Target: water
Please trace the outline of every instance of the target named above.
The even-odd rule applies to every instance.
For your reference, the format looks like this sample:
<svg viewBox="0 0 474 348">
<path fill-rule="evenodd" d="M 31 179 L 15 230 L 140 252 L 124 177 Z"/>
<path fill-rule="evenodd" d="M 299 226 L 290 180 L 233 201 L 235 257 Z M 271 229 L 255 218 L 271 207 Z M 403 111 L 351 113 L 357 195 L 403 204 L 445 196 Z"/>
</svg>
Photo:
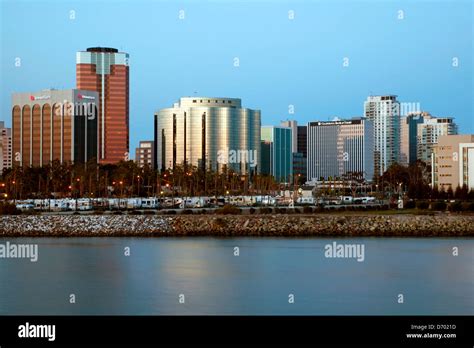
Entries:
<svg viewBox="0 0 474 348">
<path fill-rule="evenodd" d="M 474 239 L 355 238 L 345 239 L 302 238 L 296 239 L 248 238 L 39 238 L 0 239 L 0 243 L 38 243 L 39 258 L 36 264 L 26 259 L 0 259 L 0 315 L 26 314 L 116 314 L 139 315 L 169 314 L 173 315 L 202 314 L 255 314 L 340 315 L 412 314 L 428 315 L 474 314 Z M 329 259 L 324 256 L 324 246 L 334 241 L 341 243 L 363 243 L 365 247 L 365 260 L 359 263 L 354 259 Z M 404 304 L 397 304 L 397 294 L 404 294 Z M 288 304 L 289 293 L 295 294 L 295 303 Z M 452 256 L 452 249 L 456 245 L 459 249 L 459 256 Z M 70 294 L 76 295 L 76 304 L 69 304 Z M 185 304 L 179 304 L 179 294 L 185 294 Z M 234 246 L 240 247 L 240 256 L 234 256 Z M 126 247 L 130 247 L 131 256 L 123 254 Z"/>
</svg>

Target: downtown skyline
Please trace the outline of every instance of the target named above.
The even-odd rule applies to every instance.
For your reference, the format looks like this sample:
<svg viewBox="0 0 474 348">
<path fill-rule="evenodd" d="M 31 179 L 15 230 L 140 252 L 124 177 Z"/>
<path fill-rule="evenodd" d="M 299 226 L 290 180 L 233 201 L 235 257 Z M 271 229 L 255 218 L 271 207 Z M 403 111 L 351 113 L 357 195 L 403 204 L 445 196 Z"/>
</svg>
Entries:
<svg viewBox="0 0 474 348">
<path fill-rule="evenodd" d="M 462 1 L 450 7 L 443 3 L 431 7 L 426 4 L 398 3 L 383 4 L 352 2 L 345 7 L 333 6 L 329 3 L 258 3 L 202 4 L 198 6 L 187 2 L 180 4 L 140 2 L 135 6 L 125 5 L 111 7 L 108 17 L 103 19 L 104 24 L 125 17 L 125 12 L 142 13 L 143 21 L 125 30 L 112 25 L 111 32 L 94 32 L 87 24 L 104 12 L 104 4 L 99 2 L 97 12 L 91 13 L 84 4 L 76 3 L 18 6 L 10 1 L 2 1 L 2 32 L 15 35 L 2 35 L 1 119 L 11 126 L 10 98 L 13 92 L 33 91 L 51 87 L 60 89 L 76 87 L 74 53 L 94 44 L 117 48 L 130 53 L 130 154 L 141 140 L 153 138 L 152 124 L 154 112 L 169 105 L 181 96 L 206 95 L 244 98 L 248 107 L 262 110 L 262 125 L 277 125 L 284 119 L 296 119 L 300 125 L 315 120 L 326 121 L 338 117 L 344 119 L 363 115 L 363 102 L 368 95 L 397 94 L 400 102 L 419 103 L 422 110 L 438 115 L 452 116 L 460 126 L 460 133 L 473 133 L 472 110 L 472 34 L 470 30 L 470 3 Z M 61 49 L 54 55 L 36 46 L 39 42 L 27 38 L 28 28 L 13 29 L 11 19 L 21 8 L 25 17 L 54 7 L 55 17 L 36 32 L 55 36 L 54 23 L 60 20 L 63 33 L 81 33 L 73 40 L 60 42 Z M 133 40 L 134 36 L 156 33 L 157 40 Z M 433 25 L 441 18 L 450 23 L 449 31 Z M 247 27 L 236 25 L 237 18 L 242 18 L 243 13 L 249 17 Z M 416 24 L 415 18 L 421 15 L 427 28 Z M 160 23 L 153 27 L 149 21 L 155 15 Z M 378 24 L 378 30 L 369 33 L 369 24 Z M 201 25 L 201 20 L 214 18 L 214 23 Z M 390 34 L 390 44 L 383 40 L 385 31 Z M 21 58 L 21 67 L 14 66 L 16 57 Z M 403 19 L 398 19 L 399 8 L 403 8 Z M 458 67 L 452 66 L 454 57 L 458 57 Z M 356 36 L 367 37 L 367 41 L 356 40 Z M 294 19 L 289 19 L 289 10 L 294 11 Z M 70 11 L 75 11 L 75 19 L 70 19 Z M 202 54 L 216 45 L 210 54 Z M 217 30 L 224 21 L 229 24 Z M 377 50 L 369 42 L 376 42 Z M 421 56 L 430 57 L 424 61 Z"/>
</svg>

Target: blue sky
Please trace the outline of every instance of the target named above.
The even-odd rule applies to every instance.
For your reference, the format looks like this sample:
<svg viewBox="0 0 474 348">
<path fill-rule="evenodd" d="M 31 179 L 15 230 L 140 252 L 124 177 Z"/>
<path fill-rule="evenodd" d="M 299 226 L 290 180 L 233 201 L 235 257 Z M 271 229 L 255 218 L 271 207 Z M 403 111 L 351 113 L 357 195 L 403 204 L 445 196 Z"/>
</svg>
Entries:
<svg viewBox="0 0 474 348">
<path fill-rule="evenodd" d="M 343 118 L 363 115 L 363 101 L 371 94 L 396 94 L 402 102 L 420 102 L 421 108 L 437 116 L 455 116 L 462 133 L 474 133 L 473 26 L 474 11 L 472 1 L 340 1 L 190 1 L 186 2 L 144 1 L 23 1 L 1 0 L 0 118 L 10 125 L 11 93 L 49 88 L 75 88 L 75 52 L 94 46 L 115 47 L 130 54 L 130 144 L 132 153 L 139 140 L 153 138 L 153 114 L 155 110 L 170 106 L 182 96 L 195 95 L 237 97 L 242 98 L 244 106 L 262 110 L 262 124 L 278 124 L 280 120 L 296 119 L 301 123 L 338 117 Z M 288 114 L 289 105 L 294 105 L 295 115 Z M 234 57 L 239 57 L 240 67 L 234 67 Z M 21 58 L 21 67 L 15 67 L 16 57 Z M 349 58 L 349 66 L 343 67 L 343 58 Z M 179 10 L 184 10 L 185 19 L 179 19 Z M 294 20 L 287 18 L 290 10 L 294 11 Z M 70 20 L 70 11 L 75 11 L 75 20 Z M 453 67 L 453 57 L 458 59 L 458 67 Z"/>
</svg>

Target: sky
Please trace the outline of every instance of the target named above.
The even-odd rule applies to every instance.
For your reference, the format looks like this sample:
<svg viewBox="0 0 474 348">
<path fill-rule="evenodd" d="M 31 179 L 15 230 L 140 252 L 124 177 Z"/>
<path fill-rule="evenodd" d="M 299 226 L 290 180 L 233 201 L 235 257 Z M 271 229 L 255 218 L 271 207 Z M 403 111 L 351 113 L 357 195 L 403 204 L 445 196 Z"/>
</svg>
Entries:
<svg viewBox="0 0 474 348">
<path fill-rule="evenodd" d="M 139 140 L 153 140 L 153 115 L 156 110 L 170 106 L 182 96 L 208 96 L 241 98 L 244 107 L 262 110 L 262 125 L 277 125 L 281 120 L 295 119 L 302 125 L 310 121 L 363 116 L 363 102 L 369 95 L 396 94 L 401 102 L 420 103 L 421 109 L 435 116 L 453 116 L 463 134 L 474 133 L 474 47 L 474 6 L 471 0 L 334 1 L 153 1 L 149 0 L 127 1 L 37 1 L 0 0 L 0 119 L 11 125 L 11 93 L 37 91 L 48 88 L 65 89 L 75 87 L 75 53 L 96 46 L 113 47 L 130 54 L 130 149 L 132 154 Z"/>
</svg>

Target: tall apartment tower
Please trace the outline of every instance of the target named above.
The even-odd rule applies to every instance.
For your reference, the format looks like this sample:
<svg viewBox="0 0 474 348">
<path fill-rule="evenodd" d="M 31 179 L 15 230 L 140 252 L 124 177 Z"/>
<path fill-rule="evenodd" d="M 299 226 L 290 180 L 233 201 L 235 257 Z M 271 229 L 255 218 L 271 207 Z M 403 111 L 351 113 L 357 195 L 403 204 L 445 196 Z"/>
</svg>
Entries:
<svg viewBox="0 0 474 348">
<path fill-rule="evenodd" d="M 99 163 L 110 164 L 129 158 L 129 53 L 119 52 L 115 48 L 95 47 L 76 53 L 76 81 L 78 89 L 95 91 L 99 93 L 98 143 Z"/>
<path fill-rule="evenodd" d="M 452 117 L 434 117 L 428 114 L 424 116 L 424 122 L 417 125 L 417 159 L 422 161 L 428 164 L 431 163 L 431 159 L 434 147 L 438 142 L 439 137 L 447 135 L 457 135 L 458 131 L 457 125 Z"/>
<path fill-rule="evenodd" d="M 364 104 L 364 116 L 369 120 L 373 121 L 374 131 L 374 177 L 380 176 L 393 164 L 399 162 L 400 146 L 400 104 L 397 100 L 397 96 L 393 95 L 386 95 L 384 96 L 369 96 Z"/>
<path fill-rule="evenodd" d="M 401 117 L 400 136 L 401 138 L 399 163 L 405 166 L 415 163 L 417 160 L 417 139 L 418 125 L 424 123 L 424 117 L 429 116 L 429 113 L 420 111 L 408 113 L 406 116 Z"/>
</svg>

